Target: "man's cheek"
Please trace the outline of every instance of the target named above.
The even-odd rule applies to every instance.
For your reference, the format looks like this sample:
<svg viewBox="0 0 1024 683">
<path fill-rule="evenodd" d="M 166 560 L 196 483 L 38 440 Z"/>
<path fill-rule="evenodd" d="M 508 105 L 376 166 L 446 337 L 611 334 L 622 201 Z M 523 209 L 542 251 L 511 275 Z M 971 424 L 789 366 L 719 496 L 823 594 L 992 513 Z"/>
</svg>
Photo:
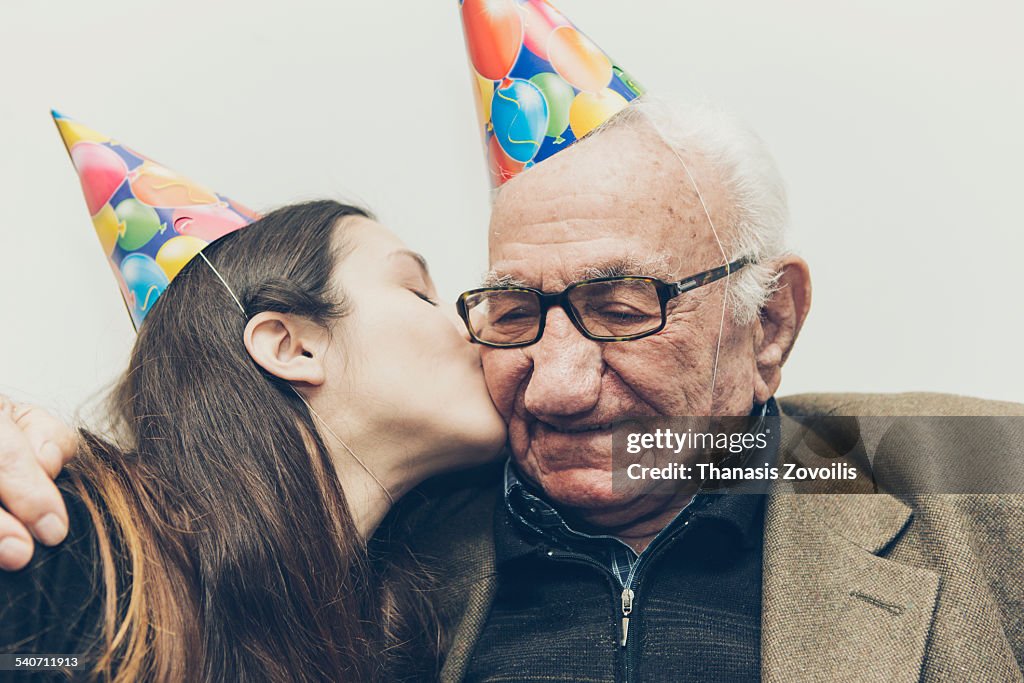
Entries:
<svg viewBox="0 0 1024 683">
<path fill-rule="evenodd" d="M 517 390 L 528 372 L 529 364 L 523 355 L 517 350 L 489 349 L 483 349 L 481 353 L 482 364 L 487 388 L 498 411 L 508 420 L 513 412 Z"/>
<path fill-rule="evenodd" d="M 611 345 L 605 354 L 606 362 L 633 394 L 661 415 L 683 415 L 698 402 L 710 387 L 712 379 L 712 368 L 706 351 L 699 346 L 700 341 L 685 333 L 672 333 L 666 332 L 649 338 L 619 345 Z"/>
<path fill-rule="evenodd" d="M 530 450 L 530 439 L 529 430 L 525 423 L 521 419 L 513 417 L 509 422 L 509 445 L 516 463 L 525 468 L 528 467 L 527 462 L 527 456 Z"/>
</svg>

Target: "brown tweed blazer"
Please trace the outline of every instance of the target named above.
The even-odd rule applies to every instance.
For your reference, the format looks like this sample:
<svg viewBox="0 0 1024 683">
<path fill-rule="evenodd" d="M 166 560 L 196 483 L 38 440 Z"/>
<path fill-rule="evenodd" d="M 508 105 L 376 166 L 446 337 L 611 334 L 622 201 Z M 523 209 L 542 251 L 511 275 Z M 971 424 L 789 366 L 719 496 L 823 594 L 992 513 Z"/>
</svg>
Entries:
<svg viewBox="0 0 1024 683">
<path fill-rule="evenodd" d="M 765 529 L 762 634 L 762 678 L 769 683 L 809 683 L 819 681 L 1000 681 L 1024 681 L 1024 495 L 917 495 L 805 493 L 779 483 L 768 497 Z M 461 681 L 497 589 L 492 524 L 501 485 L 496 477 L 480 475 L 427 488 L 429 514 L 413 530 L 413 550 L 436 558 L 443 582 L 438 593 L 439 611 L 450 637 L 442 681 Z M 810 447 L 794 417 L 810 415 L 885 416 L 1024 416 L 1024 405 L 935 394 L 838 394 L 796 396 L 778 400 L 783 413 L 782 461 L 813 462 L 831 442 L 842 442 L 850 435 L 830 432 Z M 991 420 L 967 437 L 976 448 L 996 450 L 1017 462 L 1024 462 L 1024 420 Z M 902 462 L 919 456 L 928 435 L 877 445 L 888 457 Z"/>
</svg>

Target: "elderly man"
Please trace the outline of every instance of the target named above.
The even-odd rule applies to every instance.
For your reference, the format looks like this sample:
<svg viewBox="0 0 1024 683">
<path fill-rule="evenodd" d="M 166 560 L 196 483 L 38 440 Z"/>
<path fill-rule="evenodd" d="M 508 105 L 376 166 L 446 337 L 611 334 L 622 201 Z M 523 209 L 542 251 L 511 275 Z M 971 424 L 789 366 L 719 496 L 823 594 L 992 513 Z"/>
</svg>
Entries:
<svg viewBox="0 0 1024 683">
<path fill-rule="evenodd" d="M 517 348 L 484 348 L 483 361 L 490 392 L 509 425 L 512 458 L 498 502 L 471 497 L 451 503 L 459 521 L 420 540 L 446 557 L 470 558 L 451 572 L 455 634 L 447 669 L 453 680 L 752 680 L 1019 680 L 1024 654 L 1024 572 L 1013 558 L 1023 542 L 1024 498 L 927 496 L 903 502 L 890 495 L 819 495 L 727 496 L 667 497 L 613 484 L 612 425 L 636 416 L 737 415 L 773 409 L 782 369 L 810 306 L 810 284 L 806 262 L 782 250 L 785 198 L 773 164 L 757 138 L 709 113 L 639 101 L 574 148 L 509 181 L 496 195 L 491 226 L 492 284 L 560 293 L 582 278 L 626 276 L 685 282 L 715 266 L 747 258 L 756 263 L 671 300 L 660 333 L 625 342 L 595 341 L 557 304 L 548 308 L 539 340 Z M 780 401 L 784 413 L 1021 415 L 1020 406 L 934 396 L 868 397 L 819 396 Z M 959 436 L 989 444 L 1011 444 L 1020 457 L 1021 421 L 1004 422 L 983 434 Z M 799 425 L 784 418 L 781 460 L 807 459 Z M 851 435 L 829 434 L 838 445 Z"/>
<path fill-rule="evenodd" d="M 491 273 L 485 287 L 462 296 L 462 313 L 481 350 L 488 388 L 509 426 L 511 458 L 500 470 L 481 470 L 423 486 L 411 542 L 439 566 L 438 610 L 450 633 L 444 681 L 1020 681 L 1024 655 L 1024 573 L 1017 557 L 1024 538 L 1024 496 L 798 494 L 777 485 L 765 495 L 716 495 L 682 487 L 673 496 L 655 495 L 654 485 L 615 486 L 612 432 L 629 419 L 702 415 L 771 417 L 781 421 L 782 435 L 760 453 L 777 462 L 798 462 L 872 448 L 863 458 L 902 462 L 920 455 L 915 438 L 864 443 L 855 422 L 812 435 L 791 417 L 809 414 L 868 415 L 1023 415 L 1021 406 L 938 396 L 819 396 L 774 400 L 783 369 L 810 307 L 811 289 L 807 263 L 782 249 L 787 203 L 773 163 L 757 138 L 714 113 L 639 99 L 576 143 L 508 180 L 495 195 L 490 240 Z M 21 414 L 21 431 L 0 420 L 0 445 L 6 445 L 0 497 L 46 543 L 63 536 L 59 509 L 33 451 L 52 476 L 74 447 L 67 430 L 41 412 Z M 616 331 L 601 327 L 572 296 L 584 287 L 625 285 L 658 299 L 639 321 L 625 315 Z M 1021 458 L 1021 422 L 1006 421 L 952 441 Z M 494 312 L 514 294 L 520 326 L 503 335 L 494 329 Z M 2 512 L 0 532 L 19 533 L 12 517 Z M 505 175 L 508 159 L 494 166 Z"/>
</svg>

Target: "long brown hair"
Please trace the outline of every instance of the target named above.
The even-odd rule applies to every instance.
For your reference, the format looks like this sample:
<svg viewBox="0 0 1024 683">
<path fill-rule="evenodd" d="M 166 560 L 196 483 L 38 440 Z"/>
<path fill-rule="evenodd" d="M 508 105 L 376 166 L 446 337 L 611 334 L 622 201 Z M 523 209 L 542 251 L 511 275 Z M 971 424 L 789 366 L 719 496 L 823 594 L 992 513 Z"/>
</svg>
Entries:
<svg viewBox="0 0 1024 683">
<path fill-rule="evenodd" d="M 85 501 L 98 532 L 105 600 L 97 678 L 112 680 L 211 681 L 426 680 L 437 676 L 439 637 L 436 621 L 417 581 L 418 569 L 372 561 L 352 518 L 328 451 L 307 408 L 289 384 L 263 371 L 248 355 L 242 341 L 247 318 L 264 311 L 289 312 L 327 326 L 343 318 L 353 305 L 338 293 L 332 270 L 345 255 L 344 220 L 367 212 L 329 200 L 285 207 L 208 246 L 203 252 L 239 297 L 245 315 L 211 269 L 198 257 L 185 267 L 160 298 L 141 327 L 127 372 L 110 396 L 117 444 L 83 431 L 83 452 L 71 467 L 74 486 Z"/>
</svg>

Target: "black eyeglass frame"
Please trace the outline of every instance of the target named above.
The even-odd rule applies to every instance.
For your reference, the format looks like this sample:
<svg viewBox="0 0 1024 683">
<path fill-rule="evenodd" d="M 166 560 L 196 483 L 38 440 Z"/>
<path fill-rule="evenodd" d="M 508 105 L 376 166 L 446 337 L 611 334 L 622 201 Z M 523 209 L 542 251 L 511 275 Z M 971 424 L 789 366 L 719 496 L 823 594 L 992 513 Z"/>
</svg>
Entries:
<svg viewBox="0 0 1024 683">
<path fill-rule="evenodd" d="M 673 283 L 667 283 L 657 278 L 640 276 L 620 276 L 597 278 L 574 282 L 558 293 L 545 293 L 534 288 L 513 286 L 479 288 L 463 292 L 456 301 L 457 310 L 469 333 L 472 342 L 493 348 L 519 348 L 536 344 L 544 334 L 547 312 L 554 306 L 561 307 L 575 327 L 585 338 L 603 343 L 633 341 L 657 334 L 667 325 L 667 305 L 669 301 L 681 295 L 722 279 L 746 266 L 756 263 L 756 258 L 744 257 L 733 262 L 697 274 Z M 621 336 L 601 336 L 590 333 L 579 319 L 569 299 L 570 292 L 582 286 L 619 281 L 643 281 L 652 283 L 656 289 L 660 304 L 661 323 L 654 329 L 633 335 Z M 470 323 L 467 299 L 474 295 L 496 291 L 520 292 L 535 294 L 540 302 L 538 332 L 532 340 L 507 344 L 503 344 L 485 341 L 478 338 Z"/>
</svg>

